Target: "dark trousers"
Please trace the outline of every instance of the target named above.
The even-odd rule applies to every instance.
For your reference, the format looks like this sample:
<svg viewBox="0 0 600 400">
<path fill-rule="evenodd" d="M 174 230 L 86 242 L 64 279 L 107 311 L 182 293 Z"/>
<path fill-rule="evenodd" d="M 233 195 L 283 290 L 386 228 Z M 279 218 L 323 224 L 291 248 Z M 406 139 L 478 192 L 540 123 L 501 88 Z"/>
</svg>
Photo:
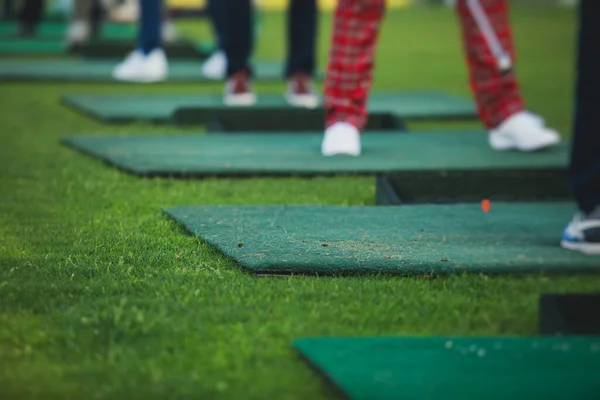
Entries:
<svg viewBox="0 0 600 400">
<path fill-rule="evenodd" d="M 36 27 L 41 20 L 44 12 L 44 0 L 25 0 L 19 14 L 19 19 L 20 23 L 27 26 L 32 28 Z"/>
<path fill-rule="evenodd" d="M 317 0 L 290 0 L 288 12 L 287 53 L 285 76 L 288 77 L 297 73 L 305 73 L 312 76 L 315 68 L 315 56 L 317 25 Z M 228 77 L 244 70 L 251 72 L 250 59 L 253 49 L 254 38 L 252 5 L 250 0 L 220 0 L 224 16 L 223 23 L 226 33 L 223 38 L 223 49 L 226 54 L 228 62 Z"/>
<path fill-rule="evenodd" d="M 577 80 L 575 92 L 575 111 L 574 132 L 572 143 L 570 172 L 574 193 L 580 209 L 585 213 L 589 213 L 600 206 L 600 127 L 596 125 L 600 106 L 600 58 L 597 53 L 597 42 L 600 37 L 600 0 L 581 0 L 579 14 L 580 27 L 578 43 L 577 68 Z"/>
<path fill-rule="evenodd" d="M 214 34 L 217 39 L 217 46 L 220 50 L 224 48 L 224 44 L 227 40 L 227 30 L 225 29 L 226 17 L 226 10 L 224 6 L 225 2 L 222 0 L 208 0 L 208 10 L 213 27 Z"/>
<path fill-rule="evenodd" d="M 153 50 L 162 46 L 161 30 L 163 7 L 163 0 L 140 0 L 140 19 L 139 23 L 137 48 L 145 54 L 149 54 Z"/>
<path fill-rule="evenodd" d="M 8 19 L 12 18 L 14 14 L 13 11 L 13 0 L 5 0 L 2 11 L 2 17 L 6 19 Z"/>
</svg>

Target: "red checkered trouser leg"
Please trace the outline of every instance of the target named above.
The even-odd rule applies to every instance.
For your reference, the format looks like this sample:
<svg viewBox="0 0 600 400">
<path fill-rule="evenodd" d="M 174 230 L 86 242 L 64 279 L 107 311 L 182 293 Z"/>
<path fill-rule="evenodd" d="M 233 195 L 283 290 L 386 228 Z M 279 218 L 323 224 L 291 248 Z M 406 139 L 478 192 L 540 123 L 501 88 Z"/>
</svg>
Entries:
<svg viewBox="0 0 600 400">
<path fill-rule="evenodd" d="M 519 86 L 513 69 L 503 72 L 498 66 L 497 60 L 490 47 L 475 16 L 474 8 L 478 8 L 484 12 L 484 16 L 491 26 L 493 34 L 514 64 L 514 48 L 508 14 L 508 0 L 476 0 L 470 4 L 471 0 L 458 0 L 457 9 L 461 24 L 463 43 L 469 69 L 470 85 L 474 95 L 480 118 L 487 128 L 492 128 L 496 127 L 513 114 L 524 109 L 525 105 L 520 93 Z"/>
<path fill-rule="evenodd" d="M 374 54 L 380 26 L 385 10 L 385 0 L 339 0 L 335 11 L 331 45 L 324 90 L 324 102 L 326 121 L 326 127 L 336 122 L 347 122 L 353 124 L 360 130 L 364 129 L 367 119 L 366 105 L 372 82 L 374 59 Z"/>
</svg>

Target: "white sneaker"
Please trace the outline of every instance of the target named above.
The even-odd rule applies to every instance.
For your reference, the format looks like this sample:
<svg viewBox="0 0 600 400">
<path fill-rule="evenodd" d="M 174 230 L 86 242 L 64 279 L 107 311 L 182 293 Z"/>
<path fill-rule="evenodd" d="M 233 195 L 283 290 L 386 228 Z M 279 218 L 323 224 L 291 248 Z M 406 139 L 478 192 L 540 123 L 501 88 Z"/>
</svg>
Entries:
<svg viewBox="0 0 600 400">
<path fill-rule="evenodd" d="M 542 118 L 536 115 L 526 111 L 522 111 L 515 114 L 504 121 L 501 125 L 496 128 L 491 130 L 489 134 L 489 143 L 492 149 L 497 150 L 517 150 L 526 152 L 538 150 L 556 145 L 560 142 L 560 135 L 556 131 L 545 126 Z"/>
<path fill-rule="evenodd" d="M 326 129 L 321 148 L 322 154 L 325 156 L 331 156 L 343 154 L 354 156 L 359 156 L 361 153 L 361 143 L 359 130 L 352 124 L 345 122 L 337 122 Z"/>
<path fill-rule="evenodd" d="M 586 216 L 578 212 L 562 233 L 561 246 L 566 249 L 577 251 L 590 255 L 600 255 L 600 219 Z"/>
<path fill-rule="evenodd" d="M 202 65 L 202 73 L 206 78 L 214 80 L 222 80 L 226 77 L 227 69 L 227 58 L 224 51 L 220 50 L 211 55 Z"/>
<path fill-rule="evenodd" d="M 91 35 L 91 31 L 90 24 L 86 21 L 75 20 L 71 23 L 68 29 L 66 36 L 66 40 L 68 45 L 75 45 L 82 44 L 86 42 L 90 39 Z"/>
<path fill-rule="evenodd" d="M 168 62 L 165 54 L 162 49 L 156 49 L 147 55 L 144 55 L 141 51 L 136 50 L 129 55 L 121 64 L 117 65 L 113 71 L 113 78 L 120 81 L 141 82 L 149 83 L 152 82 L 158 82 L 166 80 L 168 75 Z"/>
</svg>

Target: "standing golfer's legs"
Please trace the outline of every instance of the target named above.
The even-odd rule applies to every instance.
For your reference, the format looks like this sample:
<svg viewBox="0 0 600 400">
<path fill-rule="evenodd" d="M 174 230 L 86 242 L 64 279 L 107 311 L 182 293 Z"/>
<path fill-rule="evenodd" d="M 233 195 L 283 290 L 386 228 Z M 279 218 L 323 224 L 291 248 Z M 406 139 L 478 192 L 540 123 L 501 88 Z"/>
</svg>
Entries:
<svg viewBox="0 0 600 400">
<path fill-rule="evenodd" d="M 359 155 L 361 151 L 360 132 L 366 124 L 368 116 L 366 106 L 372 83 L 375 50 L 381 24 L 385 10 L 385 0 L 339 0 L 334 16 L 334 21 L 329 58 L 325 81 L 324 102 L 327 129 L 322 144 L 322 153 L 326 156 L 340 154 Z"/>
<path fill-rule="evenodd" d="M 162 41 L 161 28 L 163 16 L 163 0 L 140 0 L 140 16 L 138 36 L 136 49 L 120 64 L 113 70 L 113 77 L 118 80 L 142 82 L 153 82 L 166 80 L 168 72 L 168 65 L 166 57 L 162 47 Z"/>
<path fill-rule="evenodd" d="M 209 79 L 220 80 L 225 78 L 227 74 L 227 60 L 224 48 L 229 39 L 226 21 L 227 18 L 225 4 L 224 0 L 208 0 L 208 9 L 213 28 L 213 33 L 217 43 L 217 50 L 206 61 L 202 67 L 202 74 Z"/>
<path fill-rule="evenodd" d="M 92 32 L 92 23 L 91 19 L 92 15 L 92 9 L 96 0 L 77 0 L 74 4 L 74 13 L 72 21 L 67 32 L 67 36 L 66 40 L 69 45 L 76 45 L 84 43 L 90 39 Z"/>
<path fill-rule="evenodd" d="M 560 140 L 558 133 L 544 126 L 543 119 L 526 111 L 515 72 L 515 54 L 508 12 L 508 0 L 458 0 L 456 9 L 460 20 L 463 44 L 469 70 L 470 84 L 481 120 L 490 131 L 489 140 L 491 147 L 497 150 L 515 149 L 525 151 L 537 150 L 557 144 Z"/>
<path fill-rule="evenodd" d="M 253 19 L 253 5 L 251 0 L 221 0 L 223 3 L 223 23 L 227 33 L 222 39 L 223 48 L 227 62 L 227 70 L 226 74 L 227 80 L 223 99 L 225 104 L 237 106 L 249 106 L 256 104 L 256 96 L 252 90 L 250 80 L 251 82 L 252 71 L 250 63 L 250 58 L 252 53 L 254 40 Z"/>
<path fill-rule="evenodd" d="M 315 68 L 318 8 L 316 0 L 290 0 L 288 12 L 287 57 L 285 76 L 288 81 L 288 89 L 286 93 L 286 99 L 292 106 L 317 107 L 319 98 L 312 88 L 312 79 Z"/>
<path fill-rule="evenodd" d="M 19 14 L 20 31 L 19 34 L 23 36 L 30 36 L 35 35 L 37 27 L 41 21 L 43 15 L 45 2 L 42 0 L 25 0 Z"/>
<path fill-rule="evenodd" d="M 563 233 L 562 242 L 563 247 L 587 253 L 600 254 L 600 131 L 597 123 L 600 106 L 600 78 L 597 73 L 600 69 L 600 60 L 597 56 L 597 41 L 600 36 L 600 26 L 597 21 L 600 16 L 600 3 L 596 0 L 582 0 L 580 4 L 579 17 L 580 25 L 578 45 L 577 72 L 574 131 L 571 153 L 570 172 L 572 185 L 580 213 L 578 213 Z"/>
</svg>

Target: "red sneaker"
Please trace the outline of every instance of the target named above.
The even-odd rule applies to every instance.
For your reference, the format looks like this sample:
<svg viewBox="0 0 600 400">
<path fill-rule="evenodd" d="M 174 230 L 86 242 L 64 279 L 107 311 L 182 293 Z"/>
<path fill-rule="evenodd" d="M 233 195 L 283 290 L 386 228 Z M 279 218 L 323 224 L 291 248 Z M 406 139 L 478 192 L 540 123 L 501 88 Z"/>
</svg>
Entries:
<svg viewBox="0 0 600 400">
<path fill-rule="evenodd" d="M 310 78 L 307 74 L 299 73 L 291 77 L 288 82 L 288 89 L 285 96 L 288 103 L 293 106 L 311 108 L 316 108 L 319 104 L 319 98 L 312 88 L 312 83 Z"/>
<path fill-rule="evenodd" d="M 251 106 L 256 104 L 257 99 L 255 94 L 252 90 L 248 73 L 245 71 L 240 71 L 228 79 L 225 87 L 224 98 L 224 104 L 232 106 Z"/>
</svg>

